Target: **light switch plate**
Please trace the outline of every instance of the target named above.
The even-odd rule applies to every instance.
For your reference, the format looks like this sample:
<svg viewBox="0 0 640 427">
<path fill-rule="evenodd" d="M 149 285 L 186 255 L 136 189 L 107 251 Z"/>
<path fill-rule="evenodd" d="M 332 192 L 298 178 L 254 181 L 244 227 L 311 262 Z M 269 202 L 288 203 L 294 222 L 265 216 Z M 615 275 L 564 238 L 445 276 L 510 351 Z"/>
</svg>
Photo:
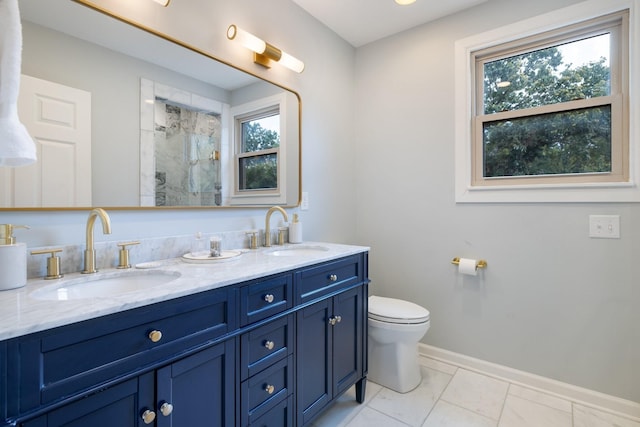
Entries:
<svg viewBox="0 0 640 427">
<path fill-rule="evenodd" d="M 304 211 L 308 210 L 309 208 L 309 193 L 307 192 L 302 192 L 302 197 L 300 205 L 300 209 Z"/>
<path fill-rule="evenodd" d="M 616 239 L 620 238 L 620 215 L 589 215 L 589 237 L 594 238 L 607 238 Z"/>
</svg>

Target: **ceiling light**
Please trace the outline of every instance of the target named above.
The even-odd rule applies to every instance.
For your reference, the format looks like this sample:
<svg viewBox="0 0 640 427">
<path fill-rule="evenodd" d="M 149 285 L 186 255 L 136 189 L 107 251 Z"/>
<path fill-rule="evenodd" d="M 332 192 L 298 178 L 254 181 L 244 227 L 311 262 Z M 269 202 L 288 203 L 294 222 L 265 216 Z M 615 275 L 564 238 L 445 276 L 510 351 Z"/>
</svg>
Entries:
<svg viewBox="0 0 640 427">
<path fill-rule="evenodd" d="M 268 43 L 248 32 L 243 30 L 232 24 L 228 28 L 226 37 L 230 40 L 235 40 L 248 49 L 254 52 L 254 62 L 268 68 L 270 67 L 272 61 L 277 62 L 286 67 L 296 72 L 301 73 L 304 69 L 304 63 L 298 59 Z"/>
<path fill-rule="evenodd" d="M 408 5 L 413 3 L 417 0 L 395 0 L 396 3 L 400 5 Z"/>
</svg>

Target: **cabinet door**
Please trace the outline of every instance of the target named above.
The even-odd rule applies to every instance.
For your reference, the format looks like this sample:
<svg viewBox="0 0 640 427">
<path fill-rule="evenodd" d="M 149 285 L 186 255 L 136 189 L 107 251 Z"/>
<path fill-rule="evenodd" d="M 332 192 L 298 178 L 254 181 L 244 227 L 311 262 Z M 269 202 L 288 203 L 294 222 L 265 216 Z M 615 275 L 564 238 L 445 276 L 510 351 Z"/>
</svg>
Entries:
<svg viewBox="0 0 640 427">
<path fill-rule="evenodd" d="M 297 397 L 297 411 L 298 425 L 302 426 L 330 402 L 332 393 L 331 379 L 332 365 L 332 348 L 331 331 L 328 322 L 332 314 L 332 304 L 331 299 L 326 299 L 303 309 L 297 313 L 297 337 L 296 350 L 297 366 L 296 375 L 297 387 L 296 391 Z"/>
<path fill-rule="evenodd" d="M 333 334 L 333 397 L 352 386 L 356 380 L 360 379 L 362 375 L 363 347 L 362 349 L 364 328 L 362 288 L 358 287 L 335 296 L 333 300 L 333 316 L 341 320 L 331 327 Z"/>
<path fill-rule="evenodd" d="M 366 330 L 362 287 L 356 287 L 338 294 L 333 297 L 314 304 L 298 312 L 297 323 L 298 328 L 296 353 L 297 361 L 297 379 L 298 425 L 305 425 L 335 397 L 363 378 L 363 335 Z"/>
<path fill-rule="evenodd" d="M 154 376 L 150 373 L 124 382 L 96 393 L 52 411 L 36 419 L 20 424 L 21 427 L 111 427 L 115 426 L 122 427 L 141 427 L 145 425 L 140 415 L 146 409 L 152 409 L 153 403 L 153 390 Z"/>
<path fill-rule="evenodd" d="M 234 356 L 235 350 L 233 340 L 229 340 L 176 362 L 157 371 L 157 427 L 193 427 L 200 426 L 215 427 L 234 426 L 236 396 L 234 384 L 235 380 Z"/>
</svg>

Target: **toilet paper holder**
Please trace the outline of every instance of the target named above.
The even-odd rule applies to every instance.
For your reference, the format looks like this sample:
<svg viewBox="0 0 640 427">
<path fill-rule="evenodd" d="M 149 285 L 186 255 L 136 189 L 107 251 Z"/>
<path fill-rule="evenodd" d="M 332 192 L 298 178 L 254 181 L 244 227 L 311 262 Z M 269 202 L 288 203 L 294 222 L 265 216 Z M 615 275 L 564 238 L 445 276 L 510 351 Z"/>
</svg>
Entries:
<svg viewBox="0 0 640 427">
<path fill-rule="evenodd" d="M 478 260 L 476 263 L 476 268 L 486 268 L 487 266 L 488 265 L 486 260 Z M 460 263 L 460 257 L 456 257 L 452 259 L 451 263 L 457 265 L 461 264 Z"/>
</svg>

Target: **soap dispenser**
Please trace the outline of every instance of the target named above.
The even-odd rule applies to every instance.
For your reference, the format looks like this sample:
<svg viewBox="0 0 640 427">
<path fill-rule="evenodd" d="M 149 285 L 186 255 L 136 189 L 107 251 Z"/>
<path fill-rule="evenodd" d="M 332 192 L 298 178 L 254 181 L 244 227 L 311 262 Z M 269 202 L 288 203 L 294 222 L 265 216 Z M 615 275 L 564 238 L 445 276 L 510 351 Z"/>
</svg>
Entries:
<svg viewBox="0 0 640 427">
<path fill-rule="evenodd" d="M 302 243 L 302 224 L 299 220 L 298 214 L 293 214 L 293 221 L 289 227 L 289 243 Z"/>
<path fill-rule="evenodd" d="M 20 228 L 30 228 L 26 226 L 7 224 L 0 224 L 0 291 L 12 289 L 21 287 L 25 285 L 27 280 L 27 247 L 25 243 L 16 243 L 16 239 L 13 235 L 13 230 Z"/>
</svg>

